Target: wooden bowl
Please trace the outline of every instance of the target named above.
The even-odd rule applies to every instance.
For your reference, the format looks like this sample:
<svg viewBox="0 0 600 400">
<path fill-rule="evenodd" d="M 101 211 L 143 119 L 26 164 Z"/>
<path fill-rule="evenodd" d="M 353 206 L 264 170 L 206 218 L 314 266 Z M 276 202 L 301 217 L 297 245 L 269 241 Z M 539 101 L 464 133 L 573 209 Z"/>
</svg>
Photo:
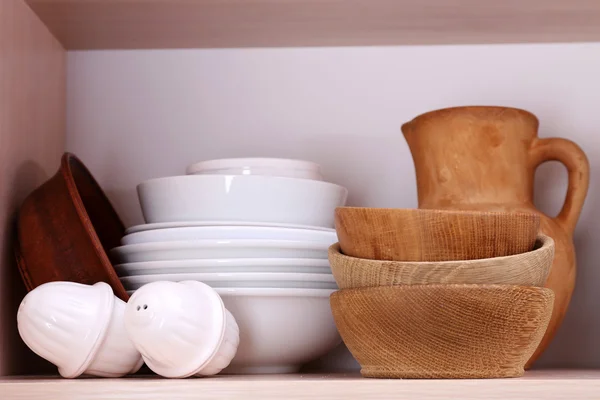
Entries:
<svg viewBox="0 0 600 400">
<path fill-rule="evenodd" d="M 533 250 L 525 253 L 508 256 L 475 260 L 457 261 L 422 262 L 384 261 L 355 258 L 341 254 L 339 244 L 332 245 L 329 249 L 329 260 L 334 277 L 340 289 L 383 286 L 430 284 L 495 284 L 529 286 L 544 286 L 553 262 L 555 245 L 553 239 L 542 234 L 537 240 Z"/>
<path fill-rule="evenodd" d="M 129 297 L 115 272 L 107 254 L 108 250 L 119 245 L 125 229 L 121 221 L 100 187 L 85 166 L 73 154 L 65 153 L 62 158 L 60 169 L 55 175 L 29 195 L 20 207 L 17 223 L 18 242 L 15 246 L 15 254 L 23 280 L 29 291 L 44 283 L 54 281 L 70 281 L 87 284 L 92 284 L 102 281 L 111 285 L 116 296 L 126 301 Z"/>
<path fill-rule="evenodd" d="M 350 289 L 341 290 L 332 294 L 330 300 L 335 322 L 345 344 L 362 367 L 361 374 L 366 377 L 379 378 L 492 378 L 515 377 L 523 375 L 525 363 L 532 355 L 543 336 L 552 312 L 554 293 L 549 289 L 542 288 L 502 285 L 409 285 L 402 286 Z"/>
<path fill-rule="evenodd" d="M 533 250 L 540 223 L 540 217 L 534 213 L 506 212 L 488 212 L 406 209 L 340 207 L 335 210 L 335 224 L 341 250 L 343 254 L 358 258 L 395 261 L 446 261 L 479 259 L 506 256 L 527 252 Z"/>
</svg>

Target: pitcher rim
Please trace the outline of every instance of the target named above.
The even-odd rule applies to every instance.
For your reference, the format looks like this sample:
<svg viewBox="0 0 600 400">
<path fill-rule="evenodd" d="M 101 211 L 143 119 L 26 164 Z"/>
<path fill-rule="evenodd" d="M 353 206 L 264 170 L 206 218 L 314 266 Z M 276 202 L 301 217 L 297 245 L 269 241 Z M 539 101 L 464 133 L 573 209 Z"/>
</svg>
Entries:
<svg viewBox="0 0 600 400">
<path fill-rule="evenodd" d="M 415 117 L 401 126 L 401 130 L 405 135 L 410 131 L 410 127 L 416 124 L 425 122 L 428 119 L 435 116 L 436 117 L 440 114 L 461 111 L 473 110 L 506 111 L 511 111 L 516 112 L 528 118 L 534 124 L 536 131 L 539 126 L 539 120 L 535 114 L 526 110 L 514 107 L 498 106 L 469 105 L 471 106 L 459 106 L 443 108 L 430 111 L 420 114 Z"/>
</svg>

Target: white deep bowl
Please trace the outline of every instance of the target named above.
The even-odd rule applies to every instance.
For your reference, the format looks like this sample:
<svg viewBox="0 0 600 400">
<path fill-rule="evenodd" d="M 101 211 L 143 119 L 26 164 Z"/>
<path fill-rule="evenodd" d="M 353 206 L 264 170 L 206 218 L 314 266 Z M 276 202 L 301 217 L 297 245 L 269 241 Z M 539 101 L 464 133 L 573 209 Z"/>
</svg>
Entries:
<svg viewBox="0 0 600 400">
<path fill-rule="evenodd" d="M 295 229 L 268 227 L 232 226 L 226 226 L 210 227 L 192 227 L 170 228 L 139 232 L 126 235 L 120 241 L 124 245 L 155 242 L 178 241 L 214 239 L 267 239 L 308 241 L 322 244 L 328 247 L 337 242 L 337 234 L 333 231 L 324 231 L 304 229 Z"/>
<path fill-rule="evenodd" d="M 226 258 L 224 259 L 195 259 L 130 263 L 115 265 L 115 270 L 120 277 L 127 276 L 160 274 L 189 273 L 230 272 L 266 272 L 319 273 L 332 274 L 328 259 L 276 258 L 232 258 Z"/>
<path fill-rule="evenodd" d="M 253 239 L 220 240 L 176 241 L 134 244 L 117 247 L 110 250 L 109 255 L 117 264 L 124 263 L 194 259 L 239 258 L 298 258 L 327 259 L 328 248 L 324 243 L 301 241 Z"/>
<path fill-rule="evenodd" d="M 302 365 L 326 354 L 340 343 L 341 339 L 333 320 L 328 297 L 334 290 L 300 289 L 229 289 L 221 288 L 216 290 L 221 296 L 226 308 L 234 315 L 240 329 L 240 344 L 236 355 L 224 373 L 288 373 L 297 372 Z"/>
<path fill-rule="evenodd" d="M 329 296 L 335 290 L 302 289 L 226 288 L 216 288 L 226 307 L 236 319 L 240 332 L 240 342 L 237 353 L 230 365 L 223 373 L 261 374 L 266 373 L 296 373 L 302 365 L 326 354 L 340 343 L 341 339 L 334 323 L 329 303 Z"/>
<path fill-rule="evenodd" d="M 189 175 L 204 174 L 231 175 L 254 175 L 273 176 L 319 180 L 323 180 L 319 165 L 315 163 L 307 161 L 289 159 L 267 158 L 233 158 L 231 159 L 218 159 L 199 162 L 188 166 L 185 172 Z"/>
<path fill-rule="evenodd" d="M 347 196 L 347 190 L 339 185 L 313 180 L 266 176 L 198 175 L 189 175 L 154 179 L 141 183 L 137 188 L 142 210 L 147 223 L 190 221 L 236 221 L 258 221 L 328 227 L 333 227 L 335 207 L 344 206 Z"/>
<path fill-rule="evenodd" d="M 241 272 L 220 272 L 216 273 L 201 273 L 167 274 L 141 275 L 120 278 L 120 279 L 126 290 L 136 290 L 145 285 L 153 282 L 166 281 L 178 282 L 185 281 L 196 281 L 204 283 L 211 287 L 227 287 L 270 288 L 301 288 L 324 289 L 336 289 L 337 285 L 332 274 L 287 273 L 263 273 Z"/>
</svg>

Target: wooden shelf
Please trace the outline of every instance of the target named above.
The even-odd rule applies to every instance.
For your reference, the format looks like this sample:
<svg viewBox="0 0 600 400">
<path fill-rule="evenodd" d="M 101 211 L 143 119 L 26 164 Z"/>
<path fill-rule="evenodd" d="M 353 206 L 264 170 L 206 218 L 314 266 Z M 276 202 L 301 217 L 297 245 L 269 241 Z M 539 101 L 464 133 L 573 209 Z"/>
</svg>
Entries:
<svg viewBox="0 0 600 400">
<path fill-rule="evenodd" d="M 600 2 L 587 0 L 292 0 L 25 0 L 67 49 L 115 49 L 321 46 L 429 44 L 600 41 Z"/>
<path fill-rule="evenodd" d="M 85 379 L 67 380 L 59 378 L 5 378 L 0 381 L 0 391 L 2 399 L 18 398 L 35 399 L 103 399 L 108 398 L 156 400 L 187 398 L 225 398 L 229 400 L 272 399 L 368 399 L 388 398 L 432 400 L 461 398 L 465 400 L 476 399 L 542 399 L 546 400 L 559 399 L 564 400 L 597 399 L 600 392 L 600 370 L 549 370 L 527 372 L 524 378 L 488 380 L 387 380 L 365 379 L 357 375 L 317 375 L 229 376 L 180 380 L 171 380 L 154 377 L 137 377 L 122 379 Z"/>
</svg>

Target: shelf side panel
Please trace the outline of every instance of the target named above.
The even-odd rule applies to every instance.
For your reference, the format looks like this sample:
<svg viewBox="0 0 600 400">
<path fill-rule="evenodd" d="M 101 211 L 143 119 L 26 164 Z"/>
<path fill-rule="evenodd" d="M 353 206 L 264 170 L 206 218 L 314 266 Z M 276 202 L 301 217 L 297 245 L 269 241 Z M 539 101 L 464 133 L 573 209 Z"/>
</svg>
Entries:
<svg viewBox="0 0 600 400">
<path fill-rule="evenodd" d="M 16 324 L 16 309 L 25 292 L 12 253 L 14 221 L 15 213 L 19 205 L 28 194 L 50 176 L 57 169 L 64 146 L 65 129 L 66 55 L 65 51 L 40 20 L 22 0 L 1 0 L 0 5 L 0 325 L 0 375 L 28 372 L 39 368 L 39 359 L 26 350 L 18 335 Z"/>
</svg>

